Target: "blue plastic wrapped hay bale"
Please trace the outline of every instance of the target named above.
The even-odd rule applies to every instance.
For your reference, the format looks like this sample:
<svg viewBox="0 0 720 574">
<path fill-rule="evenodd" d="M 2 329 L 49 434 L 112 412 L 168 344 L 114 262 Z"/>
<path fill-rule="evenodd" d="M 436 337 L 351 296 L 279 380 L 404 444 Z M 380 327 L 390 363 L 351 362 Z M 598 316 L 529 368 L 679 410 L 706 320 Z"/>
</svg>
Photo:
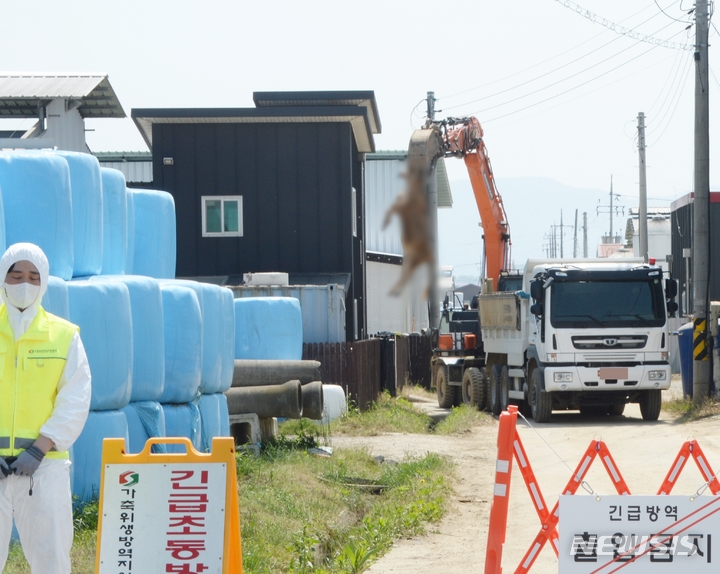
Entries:
<svg viewBox="0 0 720 574">
<path fill-rule="evenodd" d="M 92 390 L 91 411 L 121 409 L 129 403 L 132 389 L 133 340 L 132 333 L 132 321 L 129 292 L 125 284 L 114 281 L 74 281 L 67 284 L 69 298 L 70 320 L 80 327 L 82 340 L 88 357 L 92 378 Z"/>
<path fill-rule="evenodd" d="M 225 426 L 223 423 L 223 416 L 227 417 L 226 410 L 221 409 L 221 396 L 225 401 L 225 406 L 227 405 L 226 398 L 222 393 L 217 393 L 213 394 L 203 394 L 198 401 L 198 406 L 200 411 L 202 432 L 201 443 L 202 452 L 211 452 L 212 440 L 214 437 L 231 436 L 228 434 L 223 434 L 223 430 L 226 426 L 229 432 L 229 420 Z"/>
<path fill-rule="evenodd" d="M 68 163 L 64 158 L 49 152 L 0 152 L 0 188 L 2 195 L 6 245 L 21 242 L 29 242 L 40 246 L 48 258 L 50 266 L 50 274 L 68 280 L 73 276 L 73 235 L 72 196 Z"/>
<path fill-rule="evenodd" d="M 203 357 L 201 387 L 204 393 L 211 393 L 220 392 L 222 385 L 223 351 L 224 322 L 222 317 L 223 309 L 223 288 L 217 285 L 205 283 L 200 283 L 203 293 Z"/>
<path fill-rule="evenodd" d="M 54 152 L 63 157 L 69 165 L 72 200 L 74 262 L 73 269 L 73 277 L 81 277 L 99 274 L 102 270 L 103 260 L 103 202 L 102 179 L 100 173 L 100 166 L 96 157 L 88 153 L 84 153 L 65 151 Z"/>
<path fill-rule="evenodd" d="M 164 412 L 160 404 L 154 401 L 140 401 L 138 402 L 132 402 L 123 409 L 127 419 L 129 440 L 128 452 L 132 454 L 138 453 L 142 451 L 148 439 L 152 437 L 166 437 Z M 163 444 L 157 444 L 152 446 L 152 452 L 166 452 L 166 446 Z"/>
<path fill-rule="evenodd" d="M 115 276 L 95 276 L 89 281 L 118 281 L 128 288 L 132 318 L 133 344 L 132 385 L 131 402 L 142 401 L 157 401 L 163 393 L 165 379 L 164 330 L 162 297 L 159 282 L 153 278 L 131 275 L 119 275 Z"/>
<path fill-rule="evenodd" d="M 139 275 L 145 275 L 157 278 L 174 278 L 176 263 L 176 228 L 175 209 L 173 197 L 169 193 L 161 191 L 134 189 L 133 193 L 134 209 L 134 242 L 133 273 Z"/>
<path fill-rule="evenodd" d="M 201 360 L 201 382 L 198 392 L 200 393 L 204 392 L 203 388 L 204 370 L 204 347 L 206 324 L 204 319 L 205 315 L 204 310 L 204 291 L 201 283 L 191 280 L 164 279 L 159 281 L 161 285 L 173 285 L 185 287 L 192 289 L 195 293 L 197 297 L 200 309 L 200 313 L 202 322 Z M 186 401 L 169 401 L 172 402 L 188 402 Z"/>
<path fill-rule="evenodd" d="M 102 452 L 102 443 L 105 438 L 124 438 L 127 446 L 129 442 L 127 418 L 124 412 L 120 410 L 109 410 L 111 411 L 90 412 L 85 427 L 73 446 L 73 457 L 74 473 L 72 485 L 72 493 L 82 501 L 88 501 L 98 497 L 100 488 Z"/>
<path fill-rule="evenodd" d="M 166 432 L 166 437 L 185 437 L 190 439 L 193 445 L 196 450 L 201 450 L 201 418 L 199 408 L 193 403 L 188 403 L 184 404 L 161 404 L 164 413 Z M 167 444 L 167 453 L 182 453 L 186 450 L 184 446 Z"/>
<path fill-rule="evenodd" d="M 259 298 L 243 298 L 234 300 L 236 325 L 235 334 L 235 359 L 272 360 L 302 360 L 302 318 L 300 305 L 298 299 L 283 297 L 261 297 Z"/>
<path fill-rule="evenodd" d="M 5 223 L 4 211 L 2 199 L 2 189 L 0 185 L 0 249 L 4 252 L 7 248 L 6 238 Z"/>
<path fill-rule="evenodd" d="M 220 426 L 220 436 L 227 437 L 231 436 L 230 432 L 229 413 L 227 398 L 223 393 L 219 393 L 215 395 L 218 397 L 219 404 Z"/>
<path fill-rule="evenodd" d="M 165 377 L 164 390 L 158 402 L 165 403 L 188 403 L 196 399 L 200 385 L 202 358 L 202 322 L 200 306 L 196 292 L 192 288 L 172 283 L 162 283 L 161 288 L 163 311 L 165 358 Z"/>
<path fill-rule="evenodd" d="M 125 274 L 133 274 L 135 242 L 135 227 L 134 204 L 134 195 L 132 189 L 126 189 L 127 222 L 127 234 L 126 257 L 126 263 Z"/>
<path fill-rule="evenodd" d="M 209 390 L 208 392 L 222 392 L 226 391 L 231 387 L 234 371 L 235 343 L 235 320 L 234 299 L 232 291 L 227 288 L 221 288 L 222 309 L 221 312 L 223 324 L 222 351 L 222 363 L 220 385 L 218 388 Z"/>
<path fill-rule="evenodd" d="M 124 274 L 126 267 L 127 251 L 128 245 L 127 198 L 125 177 L 119 170 L 108 168 L 100 168 L 103 194 L 103 246 L 102 275 Z"/>
<path fill-rule="evenodd" d="M 210 393 L 219 392 L 222 385 L 221 379 L 222 373 L 222 341 L 224 325 L 221 318 L 223 288 L 216 285 L 188 280 L 161 280 L 162 284 L 180 285 L 191 288 L 196 292 L 200 306 L 202 319 L 202 360 L 200 393 Z"/>
<path fill-rule="evenodd" d="M 70 320 L 69 307 L 69 300 L 67 283 L 58 277 L 50 276 L 48 280 L 48 287 L 46 292 L 42 299 L 41 306 L 48 312 L 64 319 Z"/>
</svg>

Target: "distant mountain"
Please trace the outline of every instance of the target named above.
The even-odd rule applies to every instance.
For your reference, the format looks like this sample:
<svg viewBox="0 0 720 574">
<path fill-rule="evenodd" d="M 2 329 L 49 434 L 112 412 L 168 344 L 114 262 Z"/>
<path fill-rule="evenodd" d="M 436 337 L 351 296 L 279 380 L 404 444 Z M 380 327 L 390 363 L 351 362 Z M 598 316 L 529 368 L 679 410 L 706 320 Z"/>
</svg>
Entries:
<svg viewBox="0 0 720 574">
<path fill-rule="evenodd" d="M 596 209 L 599 204 L 607 205 L 609 201 L 609 190 L 575 188 L 548 178 L 523 177 L 519 178 L 497 178 L 497 186 L 502 196 L 511 231 L 513 268 L 522 268 L 528 258 L 545 257 L 546 253 L 544 246 L 548 244 L 553 225 L 560 225 L 562 209 L 563 225 L 563 252 L 565 257 L 572 257 L 575 209 L 578 209 L 578 257 L 583 255 L 583 212 L 587 212 L 588 230 L 588 255 L 594 258 L 601 235 L 609 231 L 610 219 L 605 208 L 605 213 L 598 215 Z M 482 229 L 479 225 L 479 216 L 469 179 L 451 181 L 453 208 L 439 210 L 439 240 L 440 264 L 453 265 L 457 286 L 467 283 L 478 283 L 482 253 Z M 624 237 L 628 208 L 636 204 L 625 201 L 625 215 L 614 217 L 613 230 Z M 556 229 L 559 254 L 560 246 L 560 227 Z"/>
</svg>

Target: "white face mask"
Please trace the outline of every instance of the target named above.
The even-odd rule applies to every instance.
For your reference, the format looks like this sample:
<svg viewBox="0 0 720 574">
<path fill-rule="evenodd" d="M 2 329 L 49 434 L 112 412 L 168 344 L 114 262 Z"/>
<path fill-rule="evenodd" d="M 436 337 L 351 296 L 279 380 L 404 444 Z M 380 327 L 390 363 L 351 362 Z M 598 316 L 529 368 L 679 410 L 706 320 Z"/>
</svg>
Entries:
<svg viewBox="0 0 720 574">
<path fill-rule="evenodd" d="M 24 310 L 35 302 L 40 292 L 40 286 L 26 282 L 18 284 L 4 284 L 5 291 L 8 302 L 19 309 Z"/>
</svg>

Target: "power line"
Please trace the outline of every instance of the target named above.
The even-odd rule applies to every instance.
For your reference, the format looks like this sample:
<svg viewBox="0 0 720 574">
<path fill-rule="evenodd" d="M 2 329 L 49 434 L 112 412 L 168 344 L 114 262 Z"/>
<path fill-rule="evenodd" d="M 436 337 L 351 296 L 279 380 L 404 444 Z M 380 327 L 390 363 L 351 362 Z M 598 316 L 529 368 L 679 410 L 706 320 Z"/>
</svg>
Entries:
<svg viewBox="0 0 720 574">
<path fill-rule="evenodd" d="M 685 76 L 681 83 L 680 81 L 676 88 L 676 96 L 674 96 L 675 104 L 672 110 L 672 112 L 660 135 L 655 138 L 652 144 L 648 144 L 648 147 L 652 147 L 661 139 L 668 128 L 671 124 L 679 104 L 681 100 L 681 96 L 688 79 L 690 70 L 692 69 L 692 65 L 686 65 Z M 658 124 L 658 126 L 661 126 L 670 108 L 668 108 Z M 650 131 L 648 136 L 652 135 L 657 131 L 658 127 Z M 689 58 L 687 62 L 693 62 Z"/>
<path fill-rule="evenodd" d="M 601 78 L 632 62 L 636 61 L 639 58 L 633 58 L 588 80 L 568 89 L 564 91 L 519 109 L 493 118 L 484 120 L 484 124 L 521 112 L 561 96 L 588 84 Z M 644 56 L 659 46 L 653 46 L 643 53 L 638 57 Z M 488 108 L 480 111 L 473 112 L 468 115 L 478 115 L 492 108 Z"/>
<path fill-rule="evenodd" d="M 599 66 L 606 63 L 627 51 L 640 45 L 640 41 L 630 46 L 629 46 L 607 58 L 569 76 L 522 95 L 485 108 L 478 113 L 482 113 L 517 101 L 531 96 L 567 81 Z M 618 66 L 593 78 L 587 82 L 584 82 L 557 95 L 562 95 L 577 88 L 587 84 L 589 81 L 593 81 L 629 63 L 634 61 L 648 53 L 658 46 L 653 46 L 650 49 Z M 462 106 L 480 101 L 485 98 L 464 104 Z M 557 96 L 553 96 L 540 102 L 542 103 Z M 673 24 L 668 24 L 661 29 L 666 28 Z M 533 104 L 527 107 L 532 107 L 538 104 Z M 528 108 L 522 108 L 520 111 Z"/>
<path fill-rule="evenodd" d="M 682 63 L 687 61 L 683 57 L 685 54 L 679 51 L 676 54 L 675 60 L 671 69 L 671 73 L 667 75 L 665 82 L 657 97 L 648 110 L 648 115 L 650 116 L 654 115 L 655 109 L 660 99 L 664 96 L 663 102 L 660 106 L 660 110 L 664 109 L 665 104 L 679 73 L 682 66 Z M 672 70 L 676 70 L 673 76 Z M 671 83 L 670 81 L 671 75 L 673 79 Z M 668 89 L 668 83 L 670 86 Z"/>
<path fill-rule="evenodd" d="M 545 73 L 495 93 L 473 100 L 459 104 L 444 107 L 445 110 L 453 109 L 476 103 L 493 98 L 548 76 L 565 68 L 593 54 L 620 39 L 618 36 L 598 47 L 572 60 Z M 568 77 L 530 93 L 529 96 L 537 92 L 572 78 L 605 62 L 619 55 L 637 45 L 636 43 L 607 58 L 588 67 Z M 642 26 L 657 16 L 657 13 L 637 25 Z M 659 29 L 656 33 L 660 32 L 673 24 L 668 24 Z"/>
<path fill-rule="evenodd" d="M 562 52 L 514 73 L 499 79 L 477 86 L 460 91 L 443 97 L 443 100 L 450 99 L 466 93 L 487 87 L 515 77 L 569 53 L 575 52 L 579 48 L 605 34 L 609 30 L 605 29 L 586 40 Z M 646 6 L 621 21 L 624 22 L 633 18 L 649 9 L 651 6 Z M 658 14 L 655 14 L 638 25 L 642 25 L 654 18 Z"/>
<path fill-rule="evenodd" d="M 624 81 L 631 77 L 635 77 L 637 73 L 633 71 L 632 73 L 623 76 L 603 85 L 568 99 L 566 99 L 554 105 L 549 106 L 541 112 L 539 111 L 534 114 L 527 114 L 531 117 L 539 113 L 544 113 L 548 111 L 567 104 L 606 88 L 614 84 Z M 652 64 L 645 68 L 645 72 L 652 67 L 664 62 L 669 58 L 665 60 L 661 60 Z M 496 120 L 500 118 L 498 118 L 492 118 L 483 121 L 483 125 Z M 514 115 L 514 113 L 504 115 L 503 117 Z M 497 124 L 495 127 L 500 126 L 507 124 Z M 519 110 L 518 112 L 525 110 Z M 634 125 L 634 120 L 632 122 Z"/>
<path fill-rule="evenodd" d="M 555 0 L 559 3 L 595 23 L 597 23 L 620 35 L 627 36 L 642 42 L 650 43 L 655 45 L 672 49 L 678 49 L 690 51 L 694 51 L 694 46 L 687 44 L 681 44 L 660 39 L 649 36 L 624 27 L 598 15 L 588 10 L 569 0 Z"/>
<path fill-rule="evenodd" d="M 681 20 L 673 17 L 666 13 L 664 9 L 660 6 L 657 0 L 654 0 L 656 5 L 661 12 L 666 16 L 671 19 L 676 21 L 679 22 L 687 23 L 687 20 Z M 693 14 L 691 13 L 695 10 L 693 9 L 686 13 L 688 14 L 685 15 Z"/>
</svg>

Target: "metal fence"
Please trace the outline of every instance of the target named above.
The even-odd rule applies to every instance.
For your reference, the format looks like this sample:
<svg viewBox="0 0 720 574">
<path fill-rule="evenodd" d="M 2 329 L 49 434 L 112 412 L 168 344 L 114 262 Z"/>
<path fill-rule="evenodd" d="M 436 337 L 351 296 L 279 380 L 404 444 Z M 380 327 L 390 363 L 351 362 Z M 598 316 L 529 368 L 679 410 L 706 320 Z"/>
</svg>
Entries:
<svg viewBox="0 0 720 574">
<path fill-rule="evenodd" d="M 380 339 L 371 339 L 350 343 L 319 343 L 303 344 L 303 360 L 318 360 L 321 364 L 322 383 L 342 385 L 349 400 L 353 401 L 361 410 L 366 410 L 382 391 L 380 371 Z"/>
<path fill-rule="evenodd" d="M 431 380 L 430 361 L 432 349 L 429 337 L 416 335 L 406 336 L 393 335 L 348 343 L 309 343 L 303 345 L 303 360 L 318 360 L 321 364 L 322 382 L 329 384 L 336 384 L 342 386 L 348 397 L 362 410 L 367 409 L 383 390 L 388 390 L 394 397 L 406 383 L 415 384 L 430 388 Z"/>
</svg>

